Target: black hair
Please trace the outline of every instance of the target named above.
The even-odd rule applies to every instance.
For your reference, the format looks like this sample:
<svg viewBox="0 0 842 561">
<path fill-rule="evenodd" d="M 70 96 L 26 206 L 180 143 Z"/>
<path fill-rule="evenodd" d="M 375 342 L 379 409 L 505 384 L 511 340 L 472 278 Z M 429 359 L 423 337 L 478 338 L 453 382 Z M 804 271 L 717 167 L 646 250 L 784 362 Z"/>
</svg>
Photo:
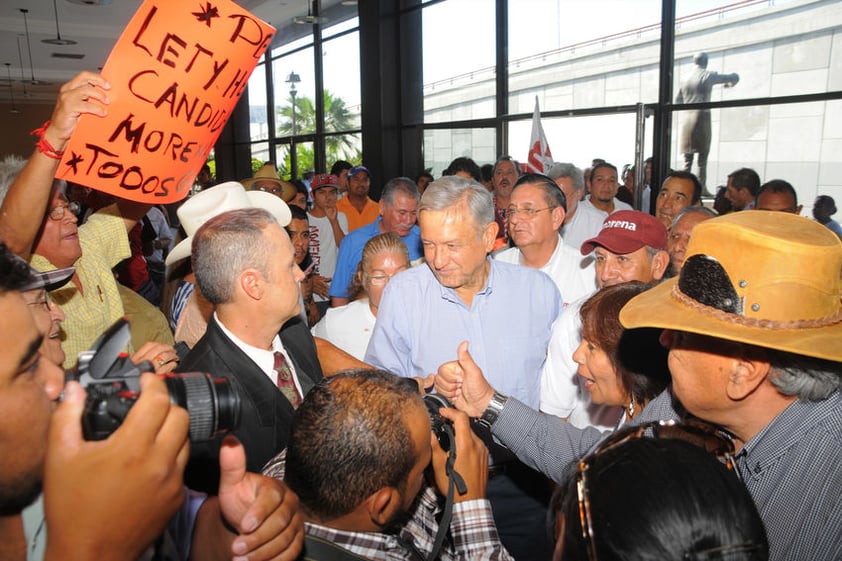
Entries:
<svg viewBox="0 0 842 561">
<path fill-rule="evenodd" d="M 613 170 L 617 175 L 618 170 L 613 164 L 603 161 L 593 166 L 590 172 L 589 179 L 592 183 L 595 172 L 599 169 L 602 168 L 609 168 Z"/>
<path fill-rule="evenodd" d="M 4 243 L 0 243 L 0 292 L 18 291 L 25 286 L 33 281 L 33 277 L 30 268 L 26 262 L 12 253 Z"/>
<path fill-rule="evenodd" d="M 287 455 L 285 481 L 298 496 L 303 509 L 320 520 L 328 521 L 351 512 L 371 494 L 384 487 L 404 488 L 411 470 L 417 459 L 405 415 L 415 403 L 424 412 L 424 406 L 415 383 L 382 370 L 357 369 L 342 372 L 323 380 L 310 391 L 294 414 Z"/>
<path fill-rule="evenodd" d="M 493 178 L 493 173 L 494 167 L 491 163 L 486 163 L 480 167 L 482 177 L 482 181 L 490 182 Z"/>
<path fill-rule="evenodd" d="M 797 194 L 792 184 L 782 179 L 773 179 L 764 183 L 759 189 L 755 198 L 756 202 L 762 194 L 767 192 L 772 193 L 781 193 L 790 195 L 793 201 L 793 207 L 798 207 L 798 199 Z"/>
<path fill-rule="evenodd" d="M 331 166 L 330 174 L 334 175 L 338 177 L 343 170 L 349 170 L 353 167 L 351 163 L 344 160 L 338 160 Z"/>
<path fill-rule="evenodd" d="M 528 184 L 538 186 L 543 189 L 547 204 L 551 206 L 561 207 L 567 213 L 567 202 L 565 194 L 554 180 L 543 174 L 531 173 L 526 173 L 518 178 L 514 186 L 515 188 L 523 184 Z"/>
<path fill-rule="evenodd" d="M 289 205 L 289 209 L 291 214 L 291 219 L 304 220 L 308 220 L 308 215 L 306 211 L 297 206 L 293 205 Z"/>
<path fill-rule="evenodd" d="M 681 440 L 665 438 L 639 438 L 620 444 L 601 453 L 589 461 L 587 484 L 590 512 L 597 558 L 601 561 L 646 561 L 654 559 L 761 561 L 768 559 L 768 544 L 764 526 L 753 500 L 744 485 L 733 472 L 703 448 Z M 565 515 L 565 532 L 557 539 L 564 540 L 564 559 L 588 559 L 580 522 L 575 461 L 553 499 L 553 512 Z"/>
<path fill-rule="evenodd" d="M 693 192 L 692 199 L 690 204 L 693 205 L 697 204 L 701 200 L 702 190 L 703 190 L 701 182 L 696 175 L 690 172 L 682 170 L 670 170 L 664 180 L 664 184 L 670 177 L 692 181 L 693 187 Z"/>
<path fill-rule="evenodd" d="M 470 158 L 466 157 L 458 157 L 451 162 L 448 167 L 444 170 L 443 175 L 455 175 L 459 171 L 467 173 L 477 182 L 481 182 L 482 178 L 482 174 L 480 169 L 476 162 Z"/>
<path fill-rule="evenodd" d="M 760 187 L 760 178 L 756 171 L 750 168 L 741 168 L 728 175 L 734 187 L 738 189 L 747 188 L 751 194 L 752 198 L 756 197 Z"/>
</svg>

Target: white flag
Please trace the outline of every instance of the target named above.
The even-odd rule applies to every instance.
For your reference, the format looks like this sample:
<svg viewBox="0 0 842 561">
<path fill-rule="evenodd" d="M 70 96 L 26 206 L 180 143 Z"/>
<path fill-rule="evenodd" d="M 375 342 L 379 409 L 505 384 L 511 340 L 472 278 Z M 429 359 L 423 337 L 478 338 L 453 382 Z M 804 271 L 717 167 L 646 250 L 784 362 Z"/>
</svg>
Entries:
<svg viewBox="0 0 842 561">
<path fill-rule="evenodd" d="M 540 113 L 539 108 L 538 97 L 536 94 L 535 101 L 535 106 L 533 118 L 530 147 L 527 162 L 527 171 L 531 173 L 544 173 L 545 171 L 553 161 L 547 139 L 540 121 Z"/>
</svg>

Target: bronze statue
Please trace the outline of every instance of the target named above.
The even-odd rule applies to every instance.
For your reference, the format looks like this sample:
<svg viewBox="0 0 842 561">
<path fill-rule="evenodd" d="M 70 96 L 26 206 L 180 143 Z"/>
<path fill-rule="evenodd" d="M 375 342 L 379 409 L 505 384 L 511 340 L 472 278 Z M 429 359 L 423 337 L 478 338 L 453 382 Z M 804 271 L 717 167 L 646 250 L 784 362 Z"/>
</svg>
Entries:
<svg viewBox="0 0 842 561">
<path fill-rule="evenodd" d="M 680 149 L 684 156 L 685 165 L 684 169 L 689 172 L 692 168 L 694 153 L 698 153 L 698 177 L 706 192 L 706 169 L 711 140 L 711 122 L 710 109 L 699 109 L 686 112 L 686 119 L 681 130 L 680 141 Z M 729 74 L 707 71 L 708 57 L 705 52 L 695 54 L 693 60 L 695 67 L 690 75 L 681 86 L 676 99 L 676 103 L 701 103 L 710 101 L 713 85 L 722 84 L 729 88 L 739 82 L 739 75 L 735 73 Z"/>
</svg>

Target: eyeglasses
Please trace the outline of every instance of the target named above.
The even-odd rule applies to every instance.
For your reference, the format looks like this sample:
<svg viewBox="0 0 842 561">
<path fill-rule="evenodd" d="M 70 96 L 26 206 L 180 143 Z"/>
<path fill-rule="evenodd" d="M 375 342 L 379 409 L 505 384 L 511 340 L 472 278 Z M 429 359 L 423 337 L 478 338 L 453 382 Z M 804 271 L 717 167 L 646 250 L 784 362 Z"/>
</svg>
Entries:
<svg viewBox="0 0 842 561">
<path fill-rule="evenodd" d="M 51 312 L 52 304 L 49 296 L 46 290 L 41 290 L 38 295 L 35 301 L 31 302 L 27 302 L 27 305 L 32 306 L 41 307 L 48 312 Z"/>
<path fill-rule="evenodd" d="M 548 210 L 551 211 L 558 207 L 552 206 L 544 208 L 537 209 L 531 208 L 523 208 L 509 207 L 507 210 L 507 217 L 520 217 L 525 219 L 530 220 L 536 216 L 540 212 Z"/>
<path fill-rule="evenodd" d="M 279 196 L 283 194 L 283 187 L 279 186 L 273 186 L 271 187 L 259 187 L 258 190 L 264 192 L 265 192 Z"/>
<path fill-rule="evenodd" d="M 48 216 L 53 220 L 57 221 L 62 220 L 65 216 L 66 210 L 69 210 L 74 216 L 78 216 L 78 214 L 81 208 L 77 202 L 73 201 L 65 205 L 61 205 L 57 206 L 50 210 Z"/>
<path fill-rule="evenodd" d="M 387 284 L 393 277 L 404 270 L 405 268 L 392 275 L 385 274 L 371 275 L 366 275 L 366 278 L 371 285 L 376 286 L 383 286 Z"/>
<path fill-rule="evenodd" d="M 579 461 L 576 472 L 576 484 L 580 525 L 588 556 L 591 561 L 597 561 L 596 544 L 589 494 L 588 474 L 594 459 L 605 452 L 632 440 L 646 437 L 650 434 L 655 438 L 677 439 L 696 445 L 714 455 L 739 477 L 739 472 L 735 469 L 733 440 L 727 433 L 713 426 L 700 421 L 690 420 L 680 423 L 673 420 L 655 421 L 621 429 L 613 433 L 605 439 L 590 453 Z M 761 546 L 741 544 L 716 548 L 719 553 L 751 550 Z M 685 559 L 704 559 L 710 551 L 696 552 L 685 555 Z"/>
</svg>

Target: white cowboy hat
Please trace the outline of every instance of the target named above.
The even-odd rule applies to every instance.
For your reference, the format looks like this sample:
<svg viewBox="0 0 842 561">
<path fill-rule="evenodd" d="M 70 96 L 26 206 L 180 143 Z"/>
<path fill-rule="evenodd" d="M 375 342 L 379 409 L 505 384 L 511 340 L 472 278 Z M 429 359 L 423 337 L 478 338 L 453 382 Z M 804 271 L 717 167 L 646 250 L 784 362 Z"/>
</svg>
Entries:
<svg viewBox="0 0 842 561">
<path fill-rule="evenodd" d="M 168 266 L 191 255 L 192 237 L 199 228 L 209 219 L 228 211 L 247 208 L 263 208 L 272 214 L 282 227 L 287 226 L 291 219 L 291 213 L 285 202 L 275 195 L 261 191 L 248 191 L 238 182 L 233 181 L 223 183 L 201 191 L 182 204 L 177 211 L 178 216 L 187 236 L 184 240 L 178 243 L 168 255 L 165 261 Z"/>
</svg>

